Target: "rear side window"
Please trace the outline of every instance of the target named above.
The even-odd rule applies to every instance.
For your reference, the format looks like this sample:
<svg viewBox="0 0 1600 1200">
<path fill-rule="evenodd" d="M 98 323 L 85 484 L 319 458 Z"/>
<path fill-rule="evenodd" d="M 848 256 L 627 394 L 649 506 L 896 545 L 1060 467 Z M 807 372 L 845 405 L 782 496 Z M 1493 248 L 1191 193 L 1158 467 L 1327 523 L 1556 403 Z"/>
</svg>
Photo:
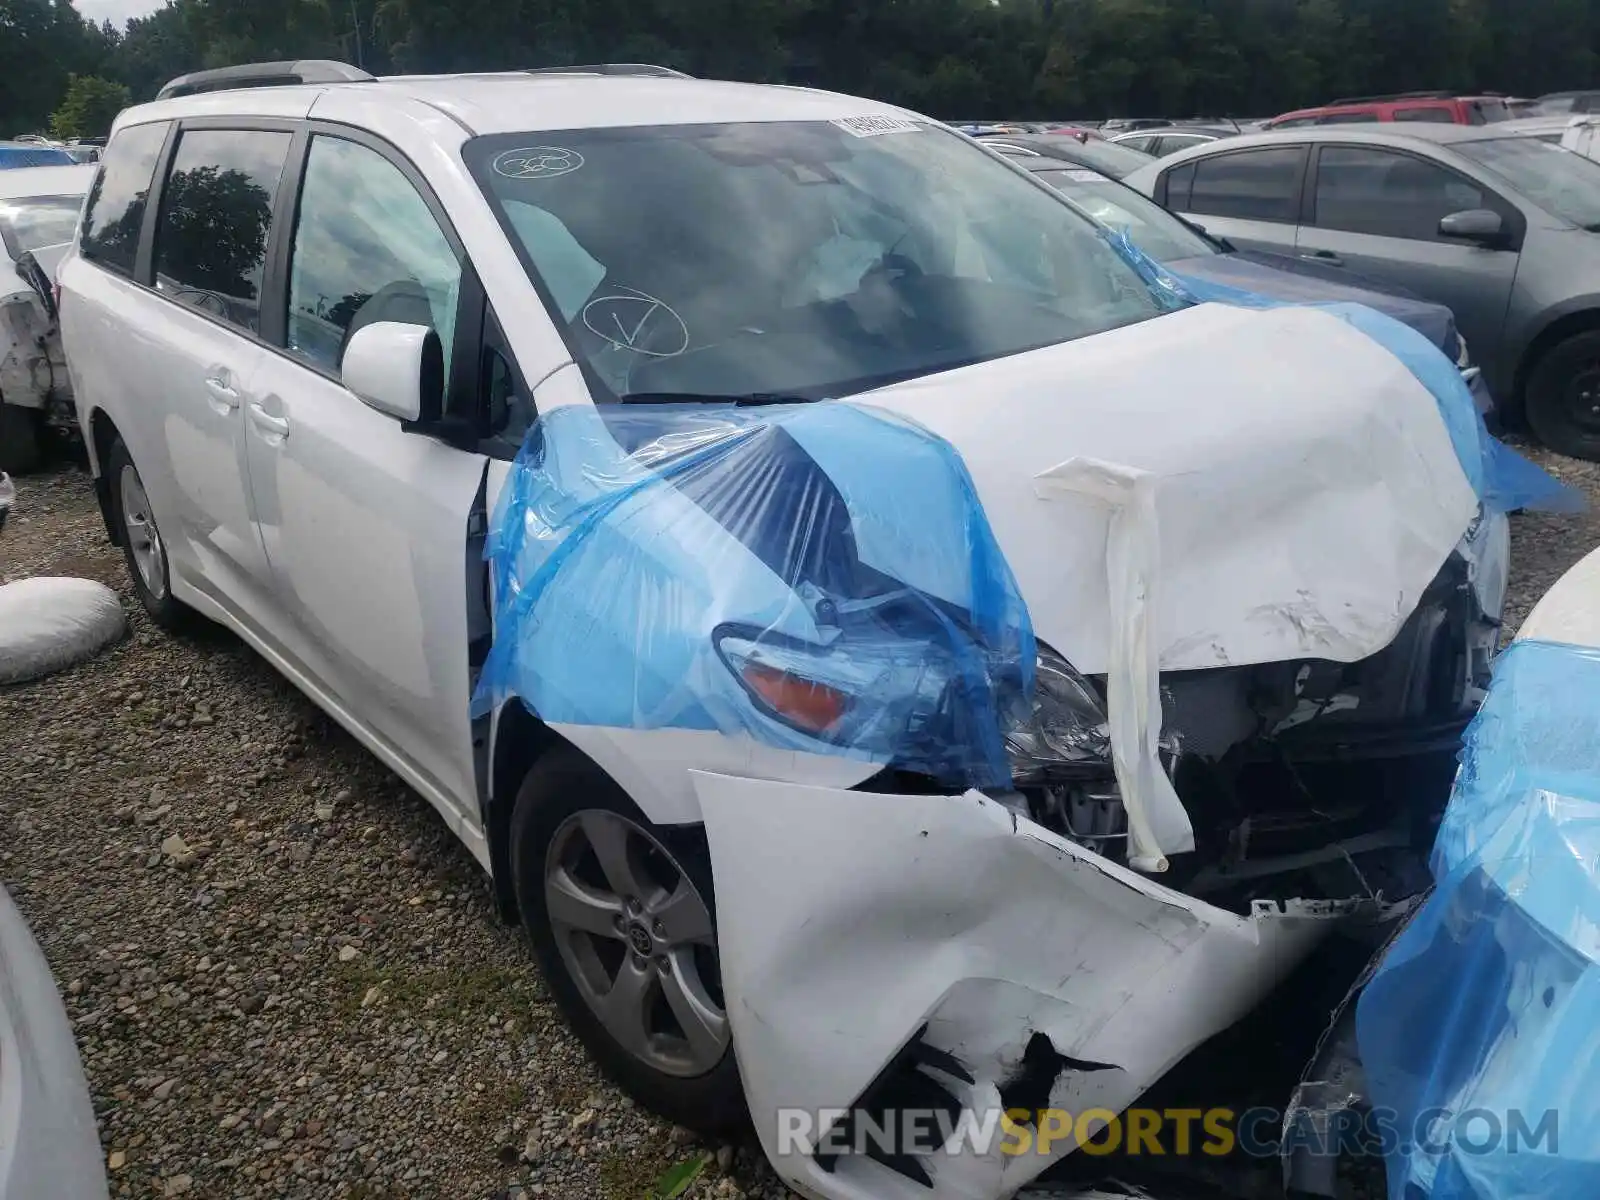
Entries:
<svg viewBox="0 0 1600 1200">
<path fill-rule="evenodd" d="M 1360 111 L 1358 112 L 1343 112 L 1326 114 L 1316 119 L 1315 124 L 1320 125 L 1330 125 L 1368 123 L 1376 122 L 1380 119 L 1377 111 Z"/>
<path fill-rule="evenodd" d="M 1267 127 L 1273 130 L 1304 127 L 1316 124 L 1316 118 L 1310 117 L 1299 117 L 1270 123 Z"/>
<path fill-rule="evenodd" d="M 148 195 L 158 160 L 170 127 L 163 122 L 126 127 L 112 139 L 88 198 L 80 241 L 81 256 L 119 274 L 132 276 Z"/>
<path fill-rule="evenodd" d="M 1453 114 L 1448 108 L 1434 106 L 1430 107 L 1410 107 L 1395 109 L 1392 119 L 1399 122 L 1412 122 L 1455 123 Z"/>
<path fill-rule="evenodd" d="M 1324 147 L 1320 154 L 1315 192 L 1315 224 L 1319 228 L 1423 241 L 1440 240 L 1437 228 L 1442 217 L 1461 211 L 1491 207 L 1484 193 L 1466 179 L 1435 164 L 1406 155 L 1359 147 Z"/>
<path fill-rule="evenodd" d="M 1303 147 L 1289 146 L 1220 154 L 1197 162 L 1186 212 L 1202 215 L 1212 215 L 1252 220 L 1292 223 L 1297 219 Z"/>
<path fill-rule="evenodd" d="M 162 209 L 155 243 L 157 289 L 181 302 L 253 332 L 259 332 L 259 302 L 274 200 L 292 138 L 286 131 L 189 130 L 182 134 L 162 196 Z"/>
<path fill-rule="evenodd" d="M 1501 100 L 1473 100 L 1468 105 L 1468 123 L 1474 125 L 1482 125 L 1510 119 L 1510 112 Z"/>
</svg>

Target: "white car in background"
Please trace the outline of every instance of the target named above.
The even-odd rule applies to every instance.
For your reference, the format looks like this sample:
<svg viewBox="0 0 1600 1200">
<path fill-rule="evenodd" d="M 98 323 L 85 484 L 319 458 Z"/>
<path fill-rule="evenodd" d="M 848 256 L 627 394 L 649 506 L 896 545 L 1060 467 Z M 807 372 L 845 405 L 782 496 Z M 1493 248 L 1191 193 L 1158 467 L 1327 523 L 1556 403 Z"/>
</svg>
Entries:
<svg viewBox="0 0 1600 1200">
<path fill-rule="evenodd" d="M 749 1113 L 780 1174 L 805 1195 L 848 1200 L 1007 1196 L 1068 1152 L 877 1157 L 784 1146 L 781 1110 L 867 1117 L 902 1074 L 974 1112 L 1014 1100 L 1023 1074 L 1035 1103 L 1121 1111 L 1191 1049 L 1239 1019 L 1334 929 L 1413 883 L 1495 644 L 1507 568 L 1506 517 L 1482 506 L 1430 390 L 1383 344 L 1328 312 L 1190 304 L 1172 295 L 1048 186 L 934 121 L 883 104 L 805 89 L 699 81 L 643 66 L 380 80 L 342 64 L 307 61 L 203 71 L 120 115 L 60 284 L 65 345 L 103 510 L 145 610 L 171 628 L 198 612 L 233 629 L 428 799 L 490 875 L 506 916 L 524 923 L 556 999 L 597 1060 L 652 1110 L 700 1130 L 737 1129 Z"/>
<path fill-rule="evenodd" d="M 28 167 L 0 172 L 0 470 L 23 473 L 39 461 L 41 436 L 47 423 L 75 430 L 70 383 L 61 349 L 52 290 L 55 268 L 71 244 L 84 198 L 95 175 L 94 166 Z"/>
</svg>

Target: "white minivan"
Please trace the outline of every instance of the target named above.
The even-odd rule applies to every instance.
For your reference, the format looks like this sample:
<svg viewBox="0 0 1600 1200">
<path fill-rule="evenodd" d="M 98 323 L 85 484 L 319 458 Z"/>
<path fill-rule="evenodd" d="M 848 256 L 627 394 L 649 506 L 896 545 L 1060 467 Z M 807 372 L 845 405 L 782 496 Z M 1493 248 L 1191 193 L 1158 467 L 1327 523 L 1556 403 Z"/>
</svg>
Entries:
<svg viewBox="0 0 1600 1200">
<path fill-rule="evenodd" d="M 377 80 L 343 64 L 305 61 L 201 72 L 120 115 L 60 282 L 64 339 L 101 505 L 145 609 L 170 629 L 197 613 L 230 627 L 429 800 L 489 874 L 506 918 L 522 922 L 562 1009 L 602 1066 L 656 1112 L 699 1130 L 727 1130 L 750 1117 L 782 1177 L 810 1197 L 1007 1196 L 1077 1145 L 1069 1134 L 1030 1152 L 856 1143 L 910 1076 L 941 1112 L 1123 1109 L 1201 1042 L 1236 1022 L 1322 941 L 1412 892 L 1494 649 L 1507 567 L 1507 529 L 1448 410 L 1392 348 L 1332 311 L 1193 303 L 1034 178 L 938 123 L 884 104 L 801 88 L 699 81 L 644 65 Z"/>
</svg>

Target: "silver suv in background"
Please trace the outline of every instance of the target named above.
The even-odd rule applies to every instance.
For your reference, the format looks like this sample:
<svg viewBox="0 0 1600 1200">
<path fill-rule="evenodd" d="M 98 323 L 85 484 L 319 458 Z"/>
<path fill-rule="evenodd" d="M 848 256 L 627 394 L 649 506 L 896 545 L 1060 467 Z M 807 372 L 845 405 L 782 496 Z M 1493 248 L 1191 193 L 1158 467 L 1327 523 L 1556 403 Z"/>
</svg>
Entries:
<svg viewBox="0 0 1600 1200">
<path fill-rule="evenodd" d="M 1175 154 L 1127 176 L 1127 184 L 1238 246 L 1285 253 L 1389 282 L 1450 307 L 1506 421 L 1524 421 L 1548 446 L 1580 458 L 1600 457 L 1600 165 L 1534 137 L 1507 136 L 1503 128 L 1421 124 L 1404 128 L 1393 124 L 1318 128 L 1245 136 Z"/>
</svg>

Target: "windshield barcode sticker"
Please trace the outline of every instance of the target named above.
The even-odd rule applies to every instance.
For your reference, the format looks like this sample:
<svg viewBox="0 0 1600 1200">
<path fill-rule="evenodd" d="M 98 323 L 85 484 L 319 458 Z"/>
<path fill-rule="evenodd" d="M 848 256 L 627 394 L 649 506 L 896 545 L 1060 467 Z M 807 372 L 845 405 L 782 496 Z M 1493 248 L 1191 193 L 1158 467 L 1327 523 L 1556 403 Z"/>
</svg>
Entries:
<svg viewBox="0 0 1600 1200">
<path fill-rule="evenodd" d="M 1079 182 L 1092 183 L 1104 181 L 1105 177 L 1098 172 L 1087 169 L 1069 169 L 1066 173 L 1070 179 Z"/>
<path fill-rule="evenodd" d="M 855 137 L 866 138 L 888 134 L 918 132 L 924 127 L 911 119 L 887 116 L 859 116 L 832 120 L 832 124 Z"/>
</svg>

